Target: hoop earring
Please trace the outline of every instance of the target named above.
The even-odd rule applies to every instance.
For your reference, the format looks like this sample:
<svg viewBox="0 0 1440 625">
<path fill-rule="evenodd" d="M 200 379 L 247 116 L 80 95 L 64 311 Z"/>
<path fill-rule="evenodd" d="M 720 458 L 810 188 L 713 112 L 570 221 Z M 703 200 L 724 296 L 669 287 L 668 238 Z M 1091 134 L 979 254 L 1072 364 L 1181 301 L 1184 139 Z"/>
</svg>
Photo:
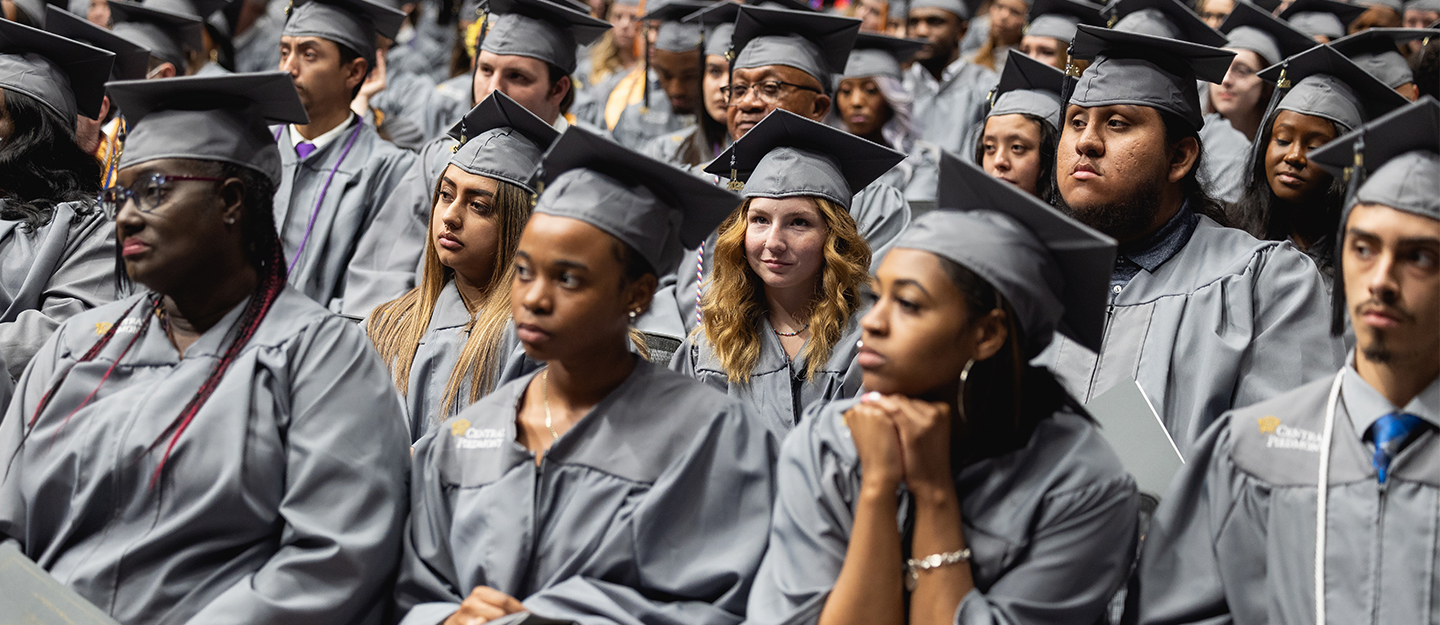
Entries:
<svg viewBox="0 0 1440 625">
<path fill-rule="evenodd" d="M 966 421 L 965 401 L 969 375 L 975 362 L 973 358 L 967 361 L 959 377 L 959 388 L 957 396 L 957 410 L 962 422 Z"/>
</svg>

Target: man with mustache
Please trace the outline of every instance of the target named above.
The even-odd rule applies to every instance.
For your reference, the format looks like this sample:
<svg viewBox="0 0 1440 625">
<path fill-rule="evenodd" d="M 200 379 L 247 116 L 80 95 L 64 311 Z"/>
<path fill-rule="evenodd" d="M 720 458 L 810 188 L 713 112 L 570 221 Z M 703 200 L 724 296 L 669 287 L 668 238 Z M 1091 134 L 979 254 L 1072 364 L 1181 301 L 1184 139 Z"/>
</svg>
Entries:
<svg viewBox="0 0 1440 625">
<path fill-rule="evenodd" d="M 1440 103 L 1427 97 L 1335 140 L 1313 154 L 1333 175 L 1359 179 L 1369 170 L 1340 224 L 1333 332 L 1339 335 L 1347 314 L 1355 333 L 1355 348 L 1340 371 L 1256 405 L 1226 414 L 1202 435 L 1150 525 L 1140 565 L 1140 623 L 1231 622 L 1239 625 L 1282 622 L 1375 623 L 1435 622 L 1440 605 L 1433 601 L 1439 538 L 1435 504 L 1440 498 L 1440 442 L 1435 433 L 1440 421 L 1440 189 Z"/>
<path fill-rule="evenodd" d="M 365 0 L 312 0 L 297 4 L 289 11 L 280 42 L 281 55 L 279 69 L 290 74 L 310 122 L 284 125 L 274 130 L 281 156 L 281 173 L 274 200 L 275 219 L 292 285 L 333 312 L 341 311 L 350 284 L 349 267 L 358 241 L 372 223 L 381 204 L 387 199 L 414 160 L 414 155 L 382 139 L 373 126 L 352 112 L 350 104 L 366 77 L 375 66 L 377 34 L 394 38 L 405 16 L 400 11 Z"/>
<path fill-rule="evenodd" d="M 961 0 L 913 0 L 909 5 L 907 36 L 924 39 L 928 42 L 914 57 L 914 62 L 905 73 L 905 86 L 914 96 L 914 121 L 919 135 L 947 150 L 963 155 L 969 151 L 965 139 L 975 125 L 982 123 L 988 108 L 987 95 L 999 78 L 994 71 L 969 61 L 962 55 L 961 40 L 965 37 L 971 13 L 970 6 Z"/>
<path fill-rule="evenodd" d="M 1235 53 L 1197 44 L 1081 25 L 1073 46 L 1075 57 L 1095 60 L 1083 73 L 1063 114 L 1056 166 L 1058 201 L 1066 212 L 1121 242 L 1112 276 L 1105 334 L 1099 354 L 1064 338 L 1053 343 L 1037 361 L 1055 371 L 1077 399 L 1086 403 L 1124 381 L 1136 380 L 1150 400 L 1183 456 L 1195 436 L 1225 411 L 1258 402 L 1324 375 L 1341 362 L 1340 342 L 1329 338 L 1324 284 L 1313 262 L 1287 243 L 1263 241 L 1217 223 L 1218 205 L 1206 195 L 1197 178 L 1202 148 L 1198 133 L 1202 123 L 1196 80 L 1220 81 Z"/>
</svg>

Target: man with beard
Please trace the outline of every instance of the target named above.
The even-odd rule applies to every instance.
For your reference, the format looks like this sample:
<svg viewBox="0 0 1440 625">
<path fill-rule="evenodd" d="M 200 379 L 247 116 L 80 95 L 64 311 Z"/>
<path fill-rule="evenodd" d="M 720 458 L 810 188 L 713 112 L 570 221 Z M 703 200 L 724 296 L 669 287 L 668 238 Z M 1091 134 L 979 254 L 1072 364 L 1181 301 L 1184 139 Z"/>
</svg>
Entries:
<svg viewBox="0 0 1440 625">
<path fill-rule="evenodd" d="M 1230 622 L 1242 625 L 1268 623 L 1420 623 L 1440 619 L 1440 603 L 1433 601 L 1440 542 L 1435 504 L 1440 498 L 1440 442 L 1435 433 L 1440 423 L 1440 193 L 1440 104 L 1428 97 L 1337 139 L 1311 155 L 1335 176 L 1356 179 L 1370 169 L 1341 222 L 1333 330 L 1339 335 L 1347 312 L 1355 331 L 1356 348 L 1340 371 L 1257 405 L 1228 413 L 1203 434 L 1151 523 L 1140 565 L 1140 623 Z"/>
<path fill-rule="evenodd" d="M 569 125 L 561 111 L 572 96 L 577 46 L 594 42 L 611 26 L 565 3 L 542 0 L 489 0 L 486 33 L 477 50 L 471 79 L 472 107 L 484 101 L 493 91 L 500 91 L 561 132 Z M 375 306 L 390 301 L 414 287 L 422 267 L 433 197 L 439 178 L 459 142 L 447 135 L 427 142 L 388 199 L 384 199 L 374 225 L 359 242 L 349 278 L 351 285 L 340 314 L 357 319 L 366 317 Z"/>
<path fill-rule="evenodd" d="M 645 63 L 650 84 L 641 101 L 625 107 L 611 131 L 612 137 L 621 144 L 637 151 L 657 137 L 678 131 L 692 124 L 701 107 L 701 28 L 698 22 L 682 22 L 683 18 L 706 8 L 704 3 L 672 0 L 642 16 L 642 22 L 656 25 L 645 28 L 642 32 L 654 31 Z"/>
<path fill-rule="evenodd" d="M 919 135 L 947 150 L 959 154 L 967 153 L 965 139 L 975 125 L 983 122 L 987 106 L 987 95 L 999 78 L 994 71 L 962 58 L 960 43 L 967 30 L 971 11 L 962 0 L 915 0 L 910 4 L 908 36 L 925 39 L 927 43 L 914 55 L 914 62 L 905 73 L 905 86 L 914 96 L 913 120 Z"/>
<path fill-rule="evenodd" d="M 1050 346 L 1037 362 L 1054 370 L 1077 399 L 1086 403 L 1124 381 L 1135 380 L 1147 395 L 1183 455 L 1195 436 L 1225 411 L 1264 400 L 1333 371 L 1343 356 L 1339 342 L 1328 337 L 1324 284 L 1313 262 L 1286 242 L 1261 241 L 1215 222 L 1219 206 L 1205 194 L 1198 180 L 1201 116 L 1196 80 L 1219 81 L 1235 53 L 1202 45 L 1081 25 L 1073 46 L 1075 57 L 1095 60 L 1079 79 L 1063 115 L 1055 172 L 1060 206 L 1082 221 L 1121 242 L 1112 278 L 1105 334 L 1099 354 L 1062 337 Z"/>
<path fill-rule="evenodd" d="M 728 107 L 726 102 L 730 63 L 728 58 L 735 19 L 741 5 L 733 2 L 723 1 L 714 3 L 707 8 L 684 18 L 684 22 L 700 25 L 702 34 L 701 51 L 703 59 L 702 75 L 696 80 L 701 99 L 696 103 L 696 123 L 688 128 L 657 137 L 649 142 L 639 151 L 648 156 L 683 168 L 700 166 L 710 162 L 729 145 L 728 130 L 726 124 Z"/>
<path fill-rule="evenodd" d="M 373 127 L 351 111 L 350 103 L 376 62 L 376 33 L 393 39 L 404 17 L 402 12 L 364 0 L 311 0 L 293 7 L 282 31 L 280 70 L 290 72 L 310 123 L 284 125 L 274 131 L 281 155 L 281 175 L 274 198 L 275 222 L 280 235 L 291 284 L 331 311 L 340 311 L 347 296 L 349 265 L 356 252 L 356 243 L 373 222 L 377 211 L 413 162 L 414 155 L 382 139 Z"/>
<path fill-rule="evenodd" d="M 860 20 L 786 9 L 743 6 L 738 11 L 731 46 L 734 60 L 728 92 L 727 125 L 730 139 L 737 140 L 777 108 L 820 122 L 830 113 L 835 75 L 843 71 L 859 30 Z M 675 287 L 663 284 L 647 314 L 636 326 L 647 332 L 682 339 L 699 324 L 696 309 L 701 284 L 711 271 L 711 257 L 705 252 L 713 249 L 716 238 L 713 233 L 700 248 L 687 255 L 678 268 L 664 268 L 674 272 Z M 849 207 L 860 234 L 872 248 L 875 266 L 896 237 L 909 225 L 910 209 L 900 190 L 878 181 L 858 193 Z"/>
</svg>

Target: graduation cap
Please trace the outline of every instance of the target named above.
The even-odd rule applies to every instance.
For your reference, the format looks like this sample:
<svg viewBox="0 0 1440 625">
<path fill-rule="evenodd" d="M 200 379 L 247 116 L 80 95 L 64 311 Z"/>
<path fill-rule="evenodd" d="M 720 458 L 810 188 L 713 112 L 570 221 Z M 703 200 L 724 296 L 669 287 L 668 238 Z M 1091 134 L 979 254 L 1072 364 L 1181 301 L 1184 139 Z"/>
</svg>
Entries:
<svg viewBox="0 0 1440 625">
<path fill-rule="evenodd" d="M 1279 89 L 1288 89 L 1274 108 L 1324 118 L 1336 123 L 1346 132 L 1357 128 L 1368 120 L 1405 105 L 1408 100 L 1330 46 L 1320 45 L 1263 70 L 1258 74 L 1262 79 L 1275 82 Z"/>
<path fill-rule="evenodd" d="M 732 41 L 732 48 L 736 54 L 733 69 L 745 69 L 776 65 L 788 66 L 805 72 L 816 78 L 824 86 L 830 86 L 832 75 L 843 71 L 861 24 L 860 20 L 811 12 L 802 12 L 783 9 L 743 6 L 739 9 Z"/>
<path fill-rule="evenodd" d="M 683 21 L 685 17 L 706 8 L 708 4 L 681 0 L 674 0 L 660 5 L 640 18 L 644 22 L 659 21 L 660 25 L 656 28 L 655 49 L 675 53 L 689 52 L 698 48 L 701 40 L 701 26 L 697 23 L 688 23 Z"/>
<path fill-rule="evenodd" d="M 561 68 L 568 74 L 576 71 L 576 48 L 593 42 L 611 28 L 609 23 L 592 17 L 587 13 L 566 3 L 547 0 L 489 0 L 489 21 L 481 49 L 496 55 L 509 56 L 523 56 L 537 59 Z"/>
<path fill-rule="evenodd" d="M 46 7 L 48 3 L 54 6 L 61 6 L 52 2 L 47 3 L 47 0 L 13 0 L 18 11 L 33 25 L 39 26 L 46 24 Z M 4 19 L 1 15 L 0 19 Z"/>
<path fill-rule="evenodd" d="M 876 76 L 886 76 L 899 80 L 903 78 L 902 65 L 907 61 L 927 43 L 924 39 L 905 39 L 869 33 L 859 33 L 840 79 Z"/>
<path fill-rule="evenodd" d="M 1011 49 L 1003 71 L 991 96 L 992 107 L 986 118 L 1011 114 L 1020 114 L 1038 117 L 1057 130 L 1061 112 L 1061 100 L 1067 76 L 1062 71 Z"/>
<path fill-rule="evenodd" d="M 1070 50 L 1074 58 L 1095 60 L 1079 78 L 1067 103 L 1087 107 L 1127 104 L 1151 107 L 1180 116 L 1198 130 L 1203 124 L 1196 80 L 1218 83 L 1222 81 L 1235 54 L 1219 48 L 1152 36 L 1081 25 Z"/>
<path fill-rule="evenodd" d="M 1334 176 L 1356 183 L 1356 202 L 1380 204 L 1435 219 L 1440 219 L 1440 156 L 1440 101 L 1429 95 L 1384 115 L 1310 152 L 1308 157 Z"/>
<path fill-rule="evenodd" d="M 366 0 L 293 0 L 287 12 L 288 17 L 282 30 L 282 36 L 299 37 L 316 37 L 329 40 L 345 46 L 365 58 L 372 70 L 375 66 L 377 33 L 393 40 L 403 24 L 405 14 L 394 8 Z"/>
<path fill-rule="evenodd" d="M 1415 10 L 1418 11 L 1427 11 L 1440 12 L 1440 0 L 1410 0 L 1403 5 L 1405 11 Z"/>
<path fill-rule="evenodd" d="M 0 19 L 0 88 L 24 94 L 37 100 L 68 122 L 79 114 L 93 119 L 98 117 L 104 96 L 104 84 L 112 69 L 114 54 L 106 50 L 11 21 Z"/>
<path fill-rule="evenodd" d="M 610 234 L 640 253 L 656 272 L 664 272 L 678 264 L 684 249 L 698 247 L 741 202 L 738 196 L 680 169 L 630 150 L 613 141 L 577 126 L 572 126 L 544 153 L 540 178 L 546 184 L 533 212 L 581 220 Z"/>
<path fill-rule="evenodd" d="M 717 0 L 706 8 L 686 16 L 683 21 L 698 23 L 702 29 L 702 44 L 703 54 L 707 56 L 726 56 L 731 47 L 735 23 L 741 4 L 727 0 Z"/>
<path fill-rule="evenodd" d="M 203 51 L 203 26 L 200 19 L 188 14 L 175 13 L 127 1 L 114 0 L 109 3 L 113 22 L 112 31 L 147 49 L 150 55 L 176 66 L 178 74 L 184 74 L 187 66 L 187 52 Z"/>
<path fill-rule="evenodd" d="M 1259 55 L 1265 64 L 1273 64 L 1317 45 L 1311 37 L 1255 5 L 1245 0 L 1239 0 L 1219 30 L 1227 36 L 1226 48 L 1251 51 Z"/>
<path fill-rule="evenodd" d="M 166 10 L 175 13 L 194 16 L 203 20 L 218 12 L 230 4 L 230 0 L 144 0 L 145 6 L 153 8 Z"/>
<path fill-rule="evenodd" d="M 1030 36 L 1054 38 L 1067 44 L 1075 37 L 1077 25 L 1082 23 L 1097 26 L 1105 26 L 1105 21 L 1100 12 L 1100 7 L 1082 0 L 1036 0 L 1031 6 L 1029 13 L 1029 23 L 1025 35 Z"/>
<path fill-rule="evenodd" d="M 143 79 L 148 74 L 149 52 L 145 48 L 125 38 L 93 24 L 81 17 L 53 6 L 47 7 L 46 28 L 49 32 L 78 41 L 112 52 L 115 56 L 110 78 L 122 80 Z"/>
<path fill-rule="evenodd" d="M 1001 293 L 1013 309 L 1025 338 L 1022 347 L 1028 359 L 1038 355 L 1051 341 L 1056 330 L 1098 353 L 1102 341 L 1105 306 L 1118 243 L 1010 184 L 986 174 L 983 170 L 945 151 L 941 157 L 937 209 L 918 217 L 897 240 L 893 247 L 923 250 L 944 257 L 973 271 Z"/>
<path fill-rule="evenodd" d="M 1124 32 L 1144 34 L 1221 48 L 1226 42 L 1225 36 L 1208 25 L 1190 9 L 1177 0 L 1113 0 L 1101 10 L 1102 15 L 1110 19 L 1113 29 Z"/>
<path fill-rule="evenodd" d="M 1357 4 L 1366 7 L 1370 7 L 1381 6 L 1389 8 L 1393 10 L 1398 14 L 1403 12 L 1403 4 L 1401 0 L 1357 0 Z"/>
<path fill-rule="evenodd" d="M 754 6 L 769 8 L 777 8 L 805 12 L 817 12 L 809 3 L 802 0 L 761 0 L 760 2 L 756 2 Z"/>
<path fill-rule="evenodd" d="M 704 168 L 707 173 L 744 179 L 743 197 L 781 198 L 799 196 L 822 197 L 849 209 L 855 195 L 905 158 L 904 154 L 841 130 L 777 108 Z"/>
<path fill-rule="evenodd" d="M 961 0 L 909 0 L 906 19 L 908 19 L 908 10 L 924 8 L 931 8 L 944 10 L 953 14 L 964 20 L 968 20 L 972 18 L 979 2 L 972 3 Z"/>
<path fill-rule="evenodd" d="M 108 86 L 111 97 L 125 113 L 130 129 L 118 167 L 125 168 L 153 160 L 170 158 L 215 161 L 243 166 L 259 172 L 278 184 L 281 173 L 279 152 L 267 122 L 305 124 L 309 121 L 288 72 L 273 72 L 110 82 Z"/>
<path fill-rule="evenodd" d="M 478 104 L 448 131 L 447 135 L 460 141 L 449 163 L 471 174 L 484 176 L 518 185 L 533 194 L 536 190 L 531 183 L 531 178 L 540 162 L 542 153 L 561 135 L 554 128 L 497 89 Z"/>
<path fill-rule="evenodd" d="M 1348 25 L 1366 11 L 1365 7 L 1332 0 L 1297 0 L 1277 16 L 1285 20 L 1298 30 L 1312 37 L 1322 36 L 1332 40 L 1345 36 Z"/>
<path fill-rule="evenodd" d="M 1398 45 L 1409 41 L 1440 36 L 1440 29 L 1406 28 L 1372 28 L 1332 41 L 1331 46 L 1393 89 L 1414 82 L 1414 75 L 1405 57 L 1399 51 Z"/>
</svg>

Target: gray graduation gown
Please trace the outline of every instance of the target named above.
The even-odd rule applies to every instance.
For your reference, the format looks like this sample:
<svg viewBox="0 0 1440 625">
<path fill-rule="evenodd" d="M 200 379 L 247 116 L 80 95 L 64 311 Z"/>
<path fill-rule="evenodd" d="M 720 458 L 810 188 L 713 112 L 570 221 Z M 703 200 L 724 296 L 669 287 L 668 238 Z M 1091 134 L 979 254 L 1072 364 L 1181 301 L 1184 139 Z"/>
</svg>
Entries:
<svg viewBox="0 0 1440 625">
<path fill-rule="evenodd" d="M 113 223 L 91 202 L 87 211 L 82 203 L 64 203 L 57 205 L 50 223 L 33 230 L 27 230 L 22 221 L 0 219 L 0 302 L 4 311 L 0 316 L 0 357 L 10 378 L 19 378 L 28 363 L 44 342 L 63 321 L 81 312 L 114 300 L 116 296 L 115 267 L 115 232 Z"/>
<path fill-rule="evenodd" d="M 451 376 L 469 335 L 470 314 L 452 280 L 441 291 L 425 333 L 416 349 L 410 370 L 409 391 L 405 397 L 412 443 L 432 431 L 438 424 L 467 407 L 470 390 L 468 383 L 461 387 L 460 394 L 447 413 L 441 414 Z M 501 353 L 508 354 L 495 374 L 494 388 L 538 369 L 541 365 L 526 357 L 512 324 L 507 325 L 501 341 Z"/>
<path fill-rule="evenodd" d="M 1246 160 L 1250 142 L 1241 131 L 1234 129 L 1229 122 L 1217 113 L 1211 113 L 1204 116 L 1204 124 L 1199 133 L 1204 151 L 1199 176 L 1207 191 L 1214 198 L 1230 204 L 1238 201 L 1243 192 L 1246 175 Z"/>
<path fill-rule="evenodd" d="M 743 384 L 730 382 L 713 347 L 702 332 L 687 339 L 676 351 L 670 367 L 676 371 L 691 376 L 748 404 L 752 413 L 764 418 L 781 434 L 787 433 L 797 425 L 806 407 L 818 401 L 845 399 L 855 396 L 861 385 L 863 372 L 855 362 L 858 349 L 856 345 L 862 333 L 859 322 L 867 310 L 862 309 L 853 314 L 825 365 L 808 380 L 803 377 L 809 364 L 802 355 L 791 361 L 767 318 L 759 320 L 761 344 L 759 360 L 752 370 L 750 381 Z"/>
<path fill-rule="evenodd" d="M 922 65 L 914 64 L 905 72 L 904 85 L 914 98 L 913 120 L 918 135 L 946 150 L 963 155 L 968 149 L 973 150 L 973 144 L 966 146 L 966 140 L 973 127 L 983 122 L 988 107 L 987 96 L 998 80 L 997 73 L 962 58 L 946 69 L 944 81 L 936 81 Z"/>
<path fill-rule="evenodd" d="M 774 486 L 772 471 L 778 444 L 771 431 L 737 401 L 660 366 L 640 361 L 633 374 L 554 444 L 537 467 L 533 454 L 516 441 L 516 407 L 532 376 L 516 379 L 449 421 L 416 445 L 410 520 L 396 596 L 403 623 L 433 625 L 442 622 L 476 586 L 489 586 L 523 601 L 527 609 L 546 617 L 596 624 L 738 624 L 765 545 Z M 524 614 L 492 621 L 498 625 L 520 622 Z"/>
<path fill-rule="evenodd" d="M 615 126 L 610 132 L 613 139 L 628 148 L 639 151 L 655 138 L 685 129 L 695 123 L 695 115 L 677 115 L 671 108 L 668 98 L 658 80 L 651 80 L 650 102 L 647 107 L 643 101 L 628 106 L 622 111 Z"/>
<path fill-rule="evenodd" d="M 1076 398 L 1086 403 L 1124 380 L 1137 380 L 1183 455 L 1188 455 L 1189 444 L 1224 411 L 1262 401 L 1336 370 L 1344 358 L 1342 343 L 1329 335 L 1330 304 L 1323 282 L 1313 262 L 1286 242 L 1260 241 L 1239 230 L 1224 228 L 1203 215 L 1187 244 L 1153 273 L 1142 270 L 1125 287 L 1111 287 L 1101 356 L 1059 334 L 1034 363 L 1052 369 Z"/>
<path fill-rule="evenodd" d="M 1150 524 L 1140 565 L 1140 623 L 1308 624 L 1314 622 L 1314 553 L 1319 450 L 1332 375 L 1220 418 L 1192 448 L 1190 460 L 1175 479 Z M 1385 486 L 1379 485 L 1371 457 L 1373 449 L 1352 426 L 1345 405 L 1360 379 L 1351 369 L 1343 383 L 1332 438 L 1326 526 L 1326 620 L 1332 624 L 1433 623 L 1440 620 L 1440 447 L 1435 426 L 1411 442 L 1392 462 Z M 1440 382 L 1433 382 L 1418 401 L 1428 402 L 1431 416 L 1440 411 Z"/>
<path fill-rule="evenodd" d="M 1135 483 L 1092 423 L 1066 411 L 1040 423 L 1025 448 L 961 468 L 954 477 L 975 588 L 963 598 L 953 622 L 965 625 L 1037 623 L 1076 624 L 1095 622 L 1130 570 L 1135 550 L 1138 499 Z M 861 484 L 860 462 L 843 415 L 858 399 L 811 406 L 801 424 L 785 439 L 777 469 L 778 487 L 770 543 L 748 605 L 747 624 L 815 624 L 839 575 L 847 550 Z"/>
<path fill-rule="evenodd" d="M 640 329 L 682 339 L 690 334 L 698 324 L 696 317 L 696 296 L 698 291 L 697 258 L 701 259 L 706 280 L 712 271 L 713 251 L 718 236 L 712 233 L 705 243 L 705 253 L 702 259 L 697 250 L 688 250 L 675 273 L 675 287 L 664 286 L 658 293 L 643 325 L 636 324 Z M 878 181 L 863 189 L 854 199 L 849 212 L 856 222 L 859 233 L 872 248 L 872 270 L 878 266 L 884 254 L 910 222 L 910 207 L 899 189 Z"/>
<path fill-rule="evenodd" d="M 401 407 L 383 367 L 358 327 L 330 314 L 292 288 L 286 288 L 176 444 L 157 492 L 149 484 L 169 440 L 166 430 L 208 376 L 244 306 L 237 306 L 179 357 L 146 301 L 135 307 L 97 359 L 76 365 L 77 359 L 97 342 L 98 333 L 145 293 L 77 315 L 61 325 L 27 369 L 0 429 L 0 453 L 11 462 L 0 486 L 0 540 L 12 540 L 46 571 L 123 624 L 300 624 L 378 622 L 386 586 L 396 564 L 407 506 L 408 453 Z M 42 395 L 68 370 L 68 375 L 22 446 L 21 439 Z M 115 364 L 142 323 L 149 326 L 144 336 Z M 100 393 L 71 416 L 72 410 L 97 387 Z"/>
<path fill-rule="evenodd" d="M 940 156 L 940 150 L 938 146 L 927 141 L 916 140 L 913 144 L 906 159 L 880 177 L 879 181 L 901 190 L 907 203 L 932 203 L 937 200 L 938 190 L 938 171 Z"/>
<path fill-rule="evenodd" d="M 286 262 L 294 266 L 288 280 L 301 291 L 332 311 L 349 314 L 343 303 L 352 280 L 364 292 L 364 274 L 351 274 L 349 270 L 358 242 L 372 224 L 381 205 L 391 194 L 414 160 L 416 156 L 380 138 L 372 126 L 362 122 L 344 131 L 333 141 L 300 161 L 295 153 L 288 125 L 281 128 L 277 141 L 280 147 L 282 176 L 275 195 L 275 220 L 283 246 Z M 359 131 L 347 156 L 344 151 L 356 127 Z"/>
<path fill-rule="evenodd" d="M 692 125 L 686 128 L 658 136 L 645 143 L 638 151 L 645 155 L 682 168 L 706 165 L 720 154 L 711 146 L 698 125 Z M 724 140 L 727 148 L 729 140 L 727 135 Z"/>
</svg>

